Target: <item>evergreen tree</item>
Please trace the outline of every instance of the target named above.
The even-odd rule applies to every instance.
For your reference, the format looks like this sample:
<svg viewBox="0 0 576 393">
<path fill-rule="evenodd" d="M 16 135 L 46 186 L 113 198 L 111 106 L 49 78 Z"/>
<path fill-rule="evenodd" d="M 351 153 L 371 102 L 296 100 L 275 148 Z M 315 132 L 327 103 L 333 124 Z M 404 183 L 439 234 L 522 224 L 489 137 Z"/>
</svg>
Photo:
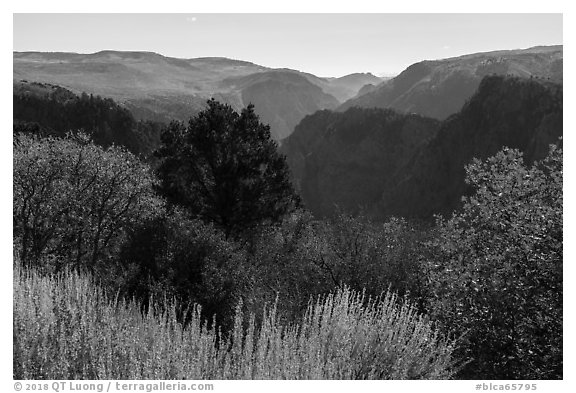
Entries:
<svg viewBox="0 0 576 393">
<path fill-rule="evenodd" d="M 227 105 L 211 99 L 206 109 L 190 120 L 187 127 L 179 122 L 172 122 L 162 134 L 162 144 L 156 155 L 162 160 L 158 172 L 161 182 L 160 189 L 170 202 L 185 207 L 194 215 L 207 222 L 211 222 L 222 228 L 227 236 L 238 235 L 241 230 L 252 227 L 260 223 L 276 221 L 300 204 L 289 179 L 289 172 L 285 157 L 277 152 L 277 145 L 270 137 L 270 126 L 261 124 L 252 104 L 245 108 L 239 114 Z"/>
</svg>

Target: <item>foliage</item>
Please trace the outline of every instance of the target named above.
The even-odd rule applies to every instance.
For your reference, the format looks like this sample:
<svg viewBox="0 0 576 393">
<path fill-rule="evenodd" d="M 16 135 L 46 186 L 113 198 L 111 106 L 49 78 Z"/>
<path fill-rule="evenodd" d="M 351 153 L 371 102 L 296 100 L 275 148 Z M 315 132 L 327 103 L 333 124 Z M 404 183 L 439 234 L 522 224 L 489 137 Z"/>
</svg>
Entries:
<svg viewBox="0 0 576 393">
<path fill-rule="evenodd" d="M 146 121 L 136 121 L 131 112 L 111 99 L 84 93 L 77 95 L 68 90 L 61 87 L 48 84 L 19 82 L 14 85 L 13 103 L 14 133 L 23 132 L 35 135 L 64 137 L 68 133 L 80 130 L 89 135 L 95 143 L 107 148 L 113 144 L 124 146 L 133 153 L 148 156 L 159 144 L 161 124 L 156 122 Z"/>
<path fill-rule="evenodd" d="M 371 295 L 377 295 L 390 287 L 393 291 L 402 294 L 419 294 L 422 277 L 422 272 L 419 264 L 418 255 L 421 233 L 403 219 L 392 218 L 382 223 L 372 221 L 364 216 L 352 216 L 342 213 L 331 219 L 325 221 L 319 226 L 319 230 L 326 243 L 320 262 L 321 267 L 337 285 L 345 284 L 357 290 L 366 289 Z"/>
<path fill-rule="evenodd" d="M 98 129 L 98 141 L 104 147 L 121 138 L 109 134 L 107 111 L 93 109 L 114 103 L 84 95 L 79 98 L 65 89 L 49 89 L 46 107 L 38 106 L 41 121 L 15 121 L 13 190 L 14 255 L 23 264 L 15 266 L 14 333 L 15 378 L 450 378 L 455 370 L 454 357 L 468 361 L 457 376 L 464 378 L 562 379 L 562 148 L 553 146 L 543 161 L 540 147 L 561 132 L 561 90 L 497 77 L 485 79 L 479 92 L 460 113 L 442 123 L 439 136 L 429 143 L 439 124 L 413 115 L 399 115 L 386 110 L 349 110 L 343 114 L 317 113 L 302 124 L 324 123 L 326 135 L 297 133 L 287 148 L 309 152 L 295 167 L 310 172 L 300 179 L 304 192 L 323 191 L 311 183 L 333 177 L 335 184 L 346 183 L 345 211 L 363 211 L 353 193 L 366 194 L 371 204 L 377 199 L 394 211 L 394 197 L 351 180 L 358 171 L 389 185 L 398 181 L 397 200 L 404 208 L 421 209 L 408 196 L 452 207 L 450 200 L 459 195 L 462 164 L 473 156 L 483 157 L 508 140 L 520 144 L 521 150 L 505 149 L 484 162 L 476 159 L 466 169 L 466 184 L 475 193 L 463 199 L 463 208 L 447 220 L 439 218 L 433 231 L 422 230 L 402 218 L 380 222 L 367 217 L 379 214 L 373 205 L 366 215 L 332 214 L 339 208 L 331 204 L 331 219 L 318 220 L 302 209 L 289 181 L 285 158 L 277 152 L 268 127 L 260 123 L 252 104 L 239 113 L 211 99 L 207 109 L 184 125 L 173 121 L 163 133 L 157 181 L 150 168 L 121 147 L 105 148 L 94 145 L 82 131 L 63 138 L 47 136 L 55 131 L 43 121 L 72 111 Z M 447 334 L 463 338 L 458 348 L 431 326 L 431 319 Z M 320 171 L 323 159 L 335 161 L 329 172 Z M 154 191 L 159 189 L 171 202 L 167 209 Z M 367 166 L 366 157 L 379 157 L 375 167 Z M 532 124 L 524 134 L 514 124 Z M 84 110 L 96 110 L 94 117 L 83 117 Z M 22 101 L 39 94 L 20 94 Z"/>
<path fill-rule="evenodd" d="M 276 319 L 275 307 L 267 311 L 260 327 L 254 325 L 254 316 L 248 318 L 247 329 L 243 328 L 244 315 L 238 306 L 233 331 L 229 339 L 221 337 L 219 333 L 202 322 L 200 306 L 192 306 L 190 322 L 185 326 L 178 321 L 175 304 L 161 299 L 160 308 L 151 307 L 142 314 L 138 305 L 131 302 L 113 301 L 88 277 L 77 273 L 65 272 L 53 277 L 39 275 L 36 271 L 16 265 L 14 270 L 13 367 L 15 379 L 342 379 L 446 379 L 452 376 L 455 364 L 453 341 L 443 337 L 406 304 L 399 307 L 395 295 L 388 293 L 379 299 L 367 299 L 361 294 L 344 288 L 331 295 L 310 302 L 304 319 L 298 325 L 282 326 Z"/>
<path fill-rule="evenodd" d="M 242 318 L 238 307 L 233 338 L 228 355 L 224 362 L 223 378 L 248 379 L 449 379 L 457 366 L 452 354 L 455 348 L 455 342 L 442 336 L 406 302 L 401 307 L 395 294 L 388 292 L 379 298 L 367 298 L 361 293 L 343 287 L 328 295 L 311 300 L 300 323 L 283 327 L 276 320 L 276 308 L 266 312 L 260 330 L 255 329 L 252 321 L 248 326 L 246 334 L 240 333 Z"/>
<path fill-rule="evenodd" d="M 330 220 L 315 221 L 309 212 L 299 211 L 289 216 L 280 225 L 264 227 L 256 236 L 252 248 L 248 249 L 249 262 L 255 274 L 252 287 L 256 305 L 279 298 L 278 312 L 281 317 L 293 322 L 306 309 L 308 297 L 327 293 L 346 286 L 358 291 L 365 290 L 368 295 L 377 296 L 388 289 L 409 298 L 421 307 L 425 279 L 419 257 L 422 232 L 400 219 L 392 219 L 384 223 L 373 222 L 362 216 L 358 217 L 341 214 Z"/>
<path fill-rule="evenodd" d="M 563 232 L 562 225 L 562 149 L 552 146 L 548 157 L 531 167 L 526 167 L 518 150 L 506 149 L 484 162 L 477 160 L 467 167 L 467 182 L 477 190 L 474 195 L 465 199 L 464 209 L 447 221 L 439 221 L 437 239 L 431 243 L 431 259 L 429 275 L 430 297 L 429 307 L 432 316 L 444 324 L 448 328 L 466 336 L 464 356 L 472 360 L 462 373 L 463 377 L 507 379 L 562 379 L 562 257 Z"/>
<path fill-rule="evenodd" d="M 16 135 L 14 141 L 14 153 L 13 212 L 15 248 L 24 264 L 40 265 L 52 261 L 53 265 L 44 267 L 59 269 L 65 266 L 94 269 L 101 267 L 110 268 L 128 229 L 149 218 L 162 213 L 163 202 L 155 196 L 153 189 L 155 181 L 148 167 L 122 148 L 112 147 L 106 150 L 93 144 L 84 134 L 62 139 L 51 137 L 41 139 L 25 135 Z"/>
<path fill-rule="evenodd" d="M 263 222 L 277 221 L 297 205 L 298 199 L 290 184 L 288 170 L 284 157 L 278 154 L 276 144 L 271 140 L 269 127 L 260 123 L 252 104 L 237 114 L 229 105 L 222 104 L 212 99 L 208 103 L 208 107 L 190 120 L 187 127 L 177 122 L 172 122 L 162 134 L 162 145 L 157 154 L 162 161 L 158 170 L 163 194 L 173 203 L 184 207 L 204 221 L 213 223 L 224 230 L 227 236 L 234 234 Z"/>
<path fill-rule="evenodd" d="M 334 284 L 316 262 L 320 260 L 320 253 L 323 241 L 315 229 L 315 224 L 309 212 L 299 210 L 286 217 L 280 224 L 263 226 L 252 237 L 246 248 L 248 262 L 251 272 L 251 292 L 244 295 L 243 302 L 245 309 L 261 314 L 263 305 L 277 301 L 277 312 L 280 319 L 287 322 L 292 322 L 301 317 L 307 306 L 309 297 L 329 292 L 335 288 Z"/>
<path fill-rule="evenodd" d="M 165 215 L 148 220 L 129 232 L 119 257 L 125 272 L 122 283 L 116 286 L 125 294 L 145 302 L 151 297 L 160 298 L 165 297 L 177 299 L 185 308 L 192 303 L 202 304 L 203 316 L 207 318 L 217 318 L 216 324 L 226 331 L 231 327 L 235 306 L 242 294 L 248 292 L 248 276 L 250 271 L 245 268 L 245 257 L 241 249 L 231 241 L 225 239 L 223 233 L 213 226 L 187 217 L 185 213 L 178 209 L 174 209 Z"/>
</svg>

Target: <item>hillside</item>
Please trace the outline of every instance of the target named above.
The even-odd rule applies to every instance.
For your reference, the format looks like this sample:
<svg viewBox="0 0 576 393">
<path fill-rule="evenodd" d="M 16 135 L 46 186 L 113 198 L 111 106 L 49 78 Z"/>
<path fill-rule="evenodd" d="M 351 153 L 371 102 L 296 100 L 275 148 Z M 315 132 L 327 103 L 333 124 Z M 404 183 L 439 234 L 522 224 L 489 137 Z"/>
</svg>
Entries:
<svg viewBox="0 0 576 393">
<path fill-rule="evenodd" d="M 563 46 L 551 46 L 549 47 L 537 47 L 521 50 L 499 51 L 473 54 L 441 60 L 423 61 L 412 65 L 396 77 L 370 91 L 365 90 L 361 95 L 346 102 L 338 109 L 342 111 L 354 106 L 365 107 L 391 108 L 405 113 L 415 113 L 442 120 L 459 111 L 466 100 L 470 98 L 477 89 L 483 77 L 495 74 L 548 80 L 562 84 Z"/>
<path fill-rule="evenodd" d="M 438 213 L 449 214 L 461 204 L 461 196 L 471 192 L 464 182 L 465 174 L 464 166 L 470 163 L 473 158 L 484 159 L 493 155 L 504 147 L 515 148 L 523 152 L 525 161 L 530 164 L 547 156 L 549 144 L 556 143 L 563 134 L 563 109 L 562 86 L 550 83 L 544 83 L 518 78 L 510 78 L 494 76 L 483 79 L 477 92 L 463 108 L 460 112 L 444 121 L 436 137 L 415 156 L 411 163 L 395 176 L 387 185 L 378 208 L 379 213 L 384 216 L 397 215 L 426 218 Z"/>
<path fill-rule="evenodd" d="M 292 72 L 273 71 L 254 74 L 239 78 L 227 78 L 221 85 L 240 92 L 242 102 L 254 104 L 256 111 L 263 122 L 271 126 L 271 132 L 274 139 L 282 139 L 290 135 L 296 125 L 307 115 L 323 109 L 332 109 L 339 105 L 336 98 L 323 92 L 321 88 L 310 83 L 306 77 Z"/>
<path fill-rule="evenodd" d="M 339 78 L 322 78 L 295 70 L 273 69 L 248 62 L 219 57 L 184 59 L 171 58 L 150 52 L 134 52 L 103 51 L 92 54 L 25 52 L 13 52 L 13 80 L 46 83 L 61 86 L 77 94 L 84 92 L 113 99 L 130 110 L 137 119 L 167 122 L 173 119 L 184 121 L 205 107 L 206 99 L 213 98 L 225 102 L 238 110 L 252 102 L 256 105 L 256 111 L 263 119 L 271 124 L 273 136 L 278 139 L 288 136 L 303 117 L 319 109 L 334 108 L 342 102 L 355 96 L 362 86 L 371 83 L 376 84 L 381 80 L 370 74 L 355 74 Z M 291 79 L 288 74 L 295 75 Z"/>
<path fill-rule="evenodd" d="M 380 109 L 352 108 L 344 112 L 321 111 L 305 118 L 296 128 L 293 134 L 284 141 L 281 150 L 287 157 L 295 183 L 307 208 L 318 217 L 329 216 L 340 210 L 356 213 L 360 210 L 369 209 L 377 204 L 381 196 L 388 177 L 393 176 L 415 153 L 418 148 L 435 135 L 440 123 L 436 120 L 426 118 L 416 115 L 403 115 L 390 110 Z"/>
<path fill-rule="evenodd" d="M 378 85 L 385 79 L 375 76 L 370 73 L 354 73 L 338 78 L 318 78 L 318 81 L 310 81 L 321 87 L 326 92 L 336 97 L 339 101 L 343 102 L 356 96 L 363 87 L 367 85 Z"/>
<path fill-rule="evenodd" d="M 226 77 L 246 75 L 266 70 L 266 68 L 247 62 L 221 58 L 180 59 L 167 57 L 151 52 L 132 52 L 103 51 L 92 54 L 56 53 L 34 52 L 14 52 L 13 57 L 14 70 L 13 75 L 14 79 L 25 79 L 33 81 L 53 83 L 70 89 L 75 92 L 83 91 L 117 99 L 128 99 L 138 96 L 198 94 L 211 93 L 214 83 Z"/>
<path fill-rule="evenodd" d="M 137 121 L 129 110 L 117 104 L 114 100 L 84 93 L 77 95 L 70 91 L 59 86 L 44 83 L 14 82 L 13 87 L 13 131 L 37 134 L 45 136 L 49 135 L 62 137 L 69 132 L 81 130 L 91 135 L 95 143 L 105 147 L 114 144 L 123 146 L 134 153 L 149 157 L 160 141 L 160 132 L 162 124 L 149 121 Z"/>
<path fill-rule="evenodd" d="M 436 213 L 448 213 L 459 206 L 461 196 L 467 192 L 464 182 L 464 166 L 475 157 L 483 159 L 494 154 L 505 146 L 519 149 L 524 152 L 528 162 L 544 157 L 548 150 L 548 144 L 555 142 L 562 134 L 562 89 L 560 85 L 527 79 L 493 76 L 484 78 L 477 92 L 459 113 L 442 122 L 417 115 L 398 114 L 388 109 L 351 108 L 343 112 L 322 111 L 307 117 L 297 126 L 295 132 L 283 143 L 282 150 L 286 155 L 306 207 L 319 217 L 332 215 L 338 209 L 355 213 L 361 210 L 374 217 L 383 218 L 391 215 L 426 219 Z"/>
</svg>

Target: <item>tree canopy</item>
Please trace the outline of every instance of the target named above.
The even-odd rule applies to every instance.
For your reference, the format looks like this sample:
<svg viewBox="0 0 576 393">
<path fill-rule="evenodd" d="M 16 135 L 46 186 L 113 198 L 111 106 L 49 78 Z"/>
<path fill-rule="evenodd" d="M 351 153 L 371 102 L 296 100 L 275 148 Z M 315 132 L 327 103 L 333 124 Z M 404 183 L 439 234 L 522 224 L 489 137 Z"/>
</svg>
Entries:
<svg viewBox="0 0 576 393">
<path fill-rule="evenodd" d="M 270 127 L 260 122 L 253 105 L 249 105 L 238 114 L 231 106 L 212 100 L 208 101 L 206 109 L 190 119 L 187 126 L 180 122 L 172 122 L 164 131 L 161 138 L 162 144 L 156 155 L 161 159 L 158 171 L 161 182 L 160 189 L 170 202 L 187 208 L 189 212 L 207 222 L 211 222 L 222 228 L 228 236 L 263 222 L 276 221 L 299 205 L 299 199 L 290 183 L 289 170 L 284 157 L 277 152 L 277 145 L 270 137 Z"/>
<path fill-rule="evenodd" d="M 563 259 L 562 194 L 562 149 L 554 145 L 545 159 L 530 167 L 524 165 L 522 155 L 518 150 L 506 149 L 484 162 L 477 160 L 467 167 L 467 182 L 477 190 L 473 196 L 466 198 L 463 210 L 447 221 L 440 221 L 437 238 L 431 244 L 433 252 L 428 279 L 431 291 L 430 302 L 431 315 L 459 334 L 464 334 L 465 357 L 473 359 L 464 371 L 468 377 L 476 378 L 488 375 L 500 379 L 513 379 L 562 378 L 562 263 Z"/>
<path fill-rule="evenodd" d="M 46 264 L 46 260 L 51 258 L 57 261 L 56 269 L 66 266 L 86 267 L 92 269 L 98 264 L 114 257 L 128 229 L 162 212 L 163 201 L 154 194 L 153 186 L 156 181 L 148 167 L 124 149 L 113 146 L 107 149 L 94 145 L 84 133 L 62 139 L 53 137 L 41 138 L 20 134 L 14 137 L 14 158 L 13 209 L 15 248 L 25 264 Z"/>
</svg>

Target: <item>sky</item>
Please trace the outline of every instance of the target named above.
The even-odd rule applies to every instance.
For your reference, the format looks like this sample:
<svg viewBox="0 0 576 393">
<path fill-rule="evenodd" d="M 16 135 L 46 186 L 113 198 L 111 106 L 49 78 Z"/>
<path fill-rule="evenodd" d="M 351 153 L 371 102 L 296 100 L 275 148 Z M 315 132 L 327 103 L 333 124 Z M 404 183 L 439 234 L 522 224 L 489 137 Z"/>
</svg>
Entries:
<svg viewBox="0 0 576 393">
<path fill-rule="evenodd" d="M 54 51 L 92 53 L 103 50 L 150 51 L 167 56 L 181 58 L 209 57 L 216 56 L 244 60 L 272 68 L 291 68 L 325 77 L 337 77 L 356 72 L 371 72 L 377 75 L 395 75 L 417 61 L 437 59 L 493 50 L 527 48 L 532 46 L 562 44 L 562 14 L 388 14 L 382 13 L 360 14 L 74 14 L 13 14 L 13 51 Z"/>
</svg>

